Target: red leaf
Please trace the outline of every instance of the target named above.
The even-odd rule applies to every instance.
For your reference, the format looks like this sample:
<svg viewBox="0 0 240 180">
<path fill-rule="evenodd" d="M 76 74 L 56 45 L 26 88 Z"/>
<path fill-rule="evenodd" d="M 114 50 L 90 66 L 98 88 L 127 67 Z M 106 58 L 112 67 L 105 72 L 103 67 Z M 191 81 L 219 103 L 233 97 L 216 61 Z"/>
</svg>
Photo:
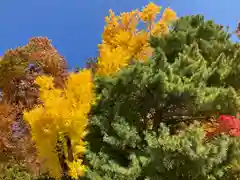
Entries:
<svg viewBox="0 0 240 180">
<path fill-rule="evenodd" d="M 224 132 L 228 133 L 233 136 L 240 136 L 240 120 L 238 120 L 235 116 L 225 115 L 221 115 L 218 120 L 219 124 L 219 130 L 220 132 Z"/>
</svg>

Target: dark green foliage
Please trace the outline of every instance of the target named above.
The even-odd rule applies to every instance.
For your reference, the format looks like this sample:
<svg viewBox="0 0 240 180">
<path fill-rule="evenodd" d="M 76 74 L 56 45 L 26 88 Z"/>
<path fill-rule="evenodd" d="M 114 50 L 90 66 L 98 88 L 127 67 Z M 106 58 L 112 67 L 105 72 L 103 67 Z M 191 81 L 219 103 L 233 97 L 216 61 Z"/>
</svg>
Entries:
<svg viewBox="0 0 240 180">
<path fill-rule="evenodd" d="M 230 39 L 230 35 L 220 26 L 215 24 L 211 21 L 205 21 L 202 16 L 193 16 L 179 19 L 173 27 L 169 35 L 160 38 L 156 37 L 151 37 L 151 45 L 156 51 L 147 64 L 137 63 L 126 68 L 115 76 L 106 78 L 96 77 L 97 91 L 99 98 L 98 103 L 94 106 L 90 115 L 90 132 L 87 138 L 89 145 L 86 162 L 89 169 L 86 176 L 87 179 L 132 180 L 175 180 L 182 179 L 201 180 L 236 179 L 240 177 L 233 170 L 232 161 L 238 157 L 240 152 L 237 147 L 238 139 L 222 137 L 206 142 L 201 128 L 179 129 L 179 123 L 188 124 L 195 120 L 205 120 L 217 113 L 234 114 L 239 111 L 240 104 L 238 92 L 240 84 L 238 80 L 240 67 L 239 44 L 234 44 Z M 167 128 L 159 125 L 162 123 L 167 124 Z"/>
<path fill-rule="evenodd" d="M 150 130 L 145 131 L 144 139 L 146 140 L 146 145 L 140 149 L 133 151 L 129 153 L 128 166 L 125 166 L 114 160 L 114 157 L 103 151 L 99 153 L 89 152 L 88 157 L 92 166 L 87 173 L 87 177 L 90 179 L 124 179 L 149 180 L 178 180 L 182 179 L 191 180 L 218 180 L 225 179 L 230 180 L 239 178 L 239 167 L 238 167 L 240 151 L 239 150 L 240 144 L 239 138 L 230 138 L 226 136 L 221 136 L 211 141 L 207 141 L 201 128 L 195 127 L 188 128 L 187 130 L 176 135 L 171 135 L 168 128 L 163 125 L 159 129 L 159 134 L 157 135 L 154 131 Z M 109 144 L 116 147 L 114 139 Z M 126 151 L 126 149 L 119 149 L 119 151 Z M 127 129 L 130 127 L 125 124 L 125 128 Z"/>
</svg>

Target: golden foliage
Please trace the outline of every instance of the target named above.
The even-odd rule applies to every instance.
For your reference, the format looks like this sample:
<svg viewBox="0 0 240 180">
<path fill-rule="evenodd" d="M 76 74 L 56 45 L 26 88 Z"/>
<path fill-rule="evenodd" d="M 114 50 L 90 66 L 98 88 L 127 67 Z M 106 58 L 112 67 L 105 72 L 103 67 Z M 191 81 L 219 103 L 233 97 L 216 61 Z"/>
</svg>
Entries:
<svg viewBox="0 0 240 180">
<path fill-rule="evenodd" d="M 143 11 L 139 13 L 139 15 L 143 22 L 151 23 L 154 22 L 155 19 L 158 13 L 159 14 L 161 9 L 162 8 L 158 6 L 151 2 L 152 3 L 150 3 L 141 10 Z"/>
<path fill-rule="evenodd" d="M 202 125 L 202 127 L 208 137 L 210 137 L 215 134 L 218 129 L 219 124 L 216 122 L 204 122 Z"/>
<path fill-rule="evenodd" d="M 142 11 L 137 10 L 137 9 L 130 12 L 126 12 L 122 13 L 117 17 L 111 9 L 109 12 L 109 16 L 105 17 L 106 25 L 104 31 L 102 35 L 102 42 L 99 46 L 99 55 L 97 65 L 97 74 L 105 76 L 110 75 L 117 72 L 122 68 L 128 65 L 132 61 L 136 60 L 141 61 L 146 61 L 152 53 L 152 49 L 149 45 L 148 41 L 151 34 L 157 36 L 162 35 L 168 32 L 168 28 L 169 22 L 173 21 L 176 17 L 176 13 L 172 10 L 168 8 L 164 11 L 161 19 L 157 22 L 155 22 L 156 17 L 160 12 L 161 7 L 158 6 L 153 3 L 151 3 L 143 8 Z M 138 30 L 138 26 L 141 21 L 146 24 L 146 29 L 142 29 Z"/>
<path fill-rule="evenodd" d="M 84 147 L 85 143 L 83 139 L 86 133 L 85 129 L 88 122 L 88 114 L 95 97 L 93 91 L 94 86 L 92 82 L 91 71 L 86 69 L 77 73 L 73 73 L 69 76 L 64 89 L 54 88 L 53 77 L 45 76 L 41 76 L 36 79 L 36 83 L 40 86 L 40 98 L 43 102 L 44 105 L 40 105 L 28 112 L 24 111 L 24 118 L 30 125 L 33 139 L 36 143 L 36 146 L 40 157 L 44 160 L 43 164 L 50 172 L 52 176 L 59 178 L 63 170 L 56 147 L 58 147 L 59 140 L 63 149 L 59 150 L 63 152 L 66 158 L 65 160 L 70 169 L 69 174 L 74 177 L 83 174 L 84 170 L 81 159 L 77 158 L 84 153 L 85 148 Z M 66 136 L 70 139 L 71 144 L 67 145 Z M 69 154 L 69 148 L 71 148 L 72 154 Z M 74 156 L 72 160 L 69 160 L 70 156 Z"/>
<path fill-rule="evenodd" d="M 169 8 L 166 8 L 163 13 L 162 16 L 162 20 L 166 22 L 170 22 L 177 19 L 175 18 L 177 17 L 176 14 L 176 12 Z"/>
</svg>

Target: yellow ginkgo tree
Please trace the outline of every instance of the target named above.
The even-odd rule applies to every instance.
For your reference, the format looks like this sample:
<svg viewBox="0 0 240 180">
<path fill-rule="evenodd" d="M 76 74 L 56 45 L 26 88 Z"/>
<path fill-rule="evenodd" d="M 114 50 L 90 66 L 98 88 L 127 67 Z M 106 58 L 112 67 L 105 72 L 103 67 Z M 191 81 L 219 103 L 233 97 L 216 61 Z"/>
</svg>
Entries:
<svg viewBox="0 0 240 180">
<path fill-rule="evenodd" d="M 40 99 L 42 100 L 43 104 L 36 107 L 29 112 L 25 111 L 24 118 L 29 124 L 31 129 L 32 137 L 36 144 L 36 147 L 38 151 L 38 155 L 43 161 L 44 166 L 49 172 L 52 177 L 60 178 L 66 170 L 71 177 L 77 177 L 83 175 L 84 169 L 81 158 L 85 150 L 85 143 L 83 139 L 86 134 L 86 126 L 88 123 L 88 116 L 92 103 L 94 103 L 95 96 L 93 90 L 94 86 L 92 80 L 91 71 L 85 69 L 77 73 L 70 74 L 66 83 L 66 87 L 63 89 L 58 89 L 54 87 L 53 78 L 48 76 L 41 76 L 36 79 L 36 84 L 40 85 Z"/>
<path fill-rule="evenodd" d="M 110 75 L 114 73 L 119 71 L 121 68 L 126 66 L 130 63 L 135 60 L 144 61 L 150 57 L 152 53 L 152 50 L 148 42 L 150 35 L 160 36 L 166 34 L 168 30 L 169 23 L 176 19 L 176 13 L 172 9 L 168 8 L 165 9 L 160 19 L 156 22 L 156 16 L 160 13 L 161 7 L 154 4 L 154 3 L 150 3 L 142 9 L 142 11 L 137 10 L 137 9 L 130 12 L 126 12 L 122 13 L 118 16 L 111 10 L 109 11 L 110 15 L 105 18 L 106 24 L 102 37 L 102 42 L 99 46 L 99 55 L 97 65 L 97 74 L 103 76 Z M 138 29 L 139 23 L 144 23 L 146 28 L 142 28 Z"/>
</svg>

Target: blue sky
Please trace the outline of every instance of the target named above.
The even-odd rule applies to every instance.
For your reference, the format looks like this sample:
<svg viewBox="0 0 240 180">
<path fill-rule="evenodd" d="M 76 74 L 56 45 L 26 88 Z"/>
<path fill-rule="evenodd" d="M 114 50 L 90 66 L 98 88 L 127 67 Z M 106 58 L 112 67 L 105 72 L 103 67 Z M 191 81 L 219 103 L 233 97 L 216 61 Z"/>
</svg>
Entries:
<svg viewBox="0 0 240 180">
<path fill-rule="evenodd" d="M 83 67 L 86 59 L 95 56 L 97 53 L 97 46 L 101 41 L 101 35 L 104 25 L 104 17 L 107 15 L 110 8 L 117 13 L 131 10 L 137 8 L 141 9 L 142 6 L 148 4 L 149 0 L 63 0 L 43 0 L 39 1 L 33 0 L 2 0 L 1 4 L 0 19 L 1 26 L 0 31 L 0 56 L 8 49 L 26 44 L 29 38 L 36 36 L 46 36 L 51 39 L 53 44 L 58 50 L 67 60 L 70 67 Z M 179 16 L 198 14 L 202 14 L 208 19 L 213 19 L 217 23 L 229 26 L 232 31 L 234 30 L 240 17 L 239 14 L 240 0 L 231 0 L 231 2 L 224 0 L 167 0 L 161 1 L 153 0 L 153 2 L 164 7 L 168 6 L 175 10 Z"/>
</svg>

